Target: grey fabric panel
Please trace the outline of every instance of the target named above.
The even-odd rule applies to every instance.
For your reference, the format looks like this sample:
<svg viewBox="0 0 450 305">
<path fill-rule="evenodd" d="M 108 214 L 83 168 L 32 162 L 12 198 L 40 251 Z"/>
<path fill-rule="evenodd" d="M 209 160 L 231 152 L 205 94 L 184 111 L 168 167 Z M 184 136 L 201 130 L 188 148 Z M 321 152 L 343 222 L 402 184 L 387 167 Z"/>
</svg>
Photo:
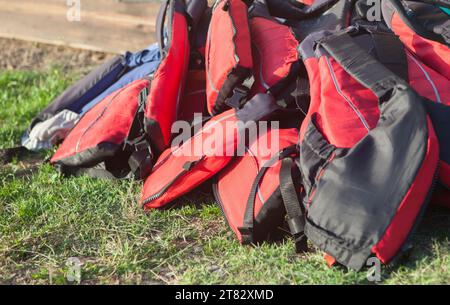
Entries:
<svg viewBox="0 0 450 305">
<path fill-rule="evenodd" d="M 252 121 L 256 122 L 265 118 L 269 115 L 280 109 L 280 108 L 275 102 L 274 98 L 268 94 L 263 94 L 261 93 L 256 95 L 250 100 L 244 104 L 243 108 L 239 109 L 236 113 L 237 118 L 244 123 Z"/>
<path fill-rule="evenodd" d="M 121 146 L 112 143 L 106 142 L 102 142 L 91 148 L 83 150 L 83 151 L 69 157 L 61 159 L 56 162 L 67 166 L 86 167 L 94 166 L 108 158 L 113 157 L 117 152 L 121 150 Z"/>
<path fill-rule="evenodd" d="M 376 128 L 372 130 L 352 148 L 337 150 L 335 159 L 328 164 L 321 178 L 316 184 L 316 191 L 308 212 L 307 234 L 313 243 L 318 231 L 332 240 L 320 241 L 318 246 L 344 264 L 355 269 L 360 269 L 365 263 L 367 256 L 374 245 L 380 240 L 391 221 L 404 197 L 415 179 L 418 171 L 424 160 L 427 149 L 428 132 L 425 111 L 420 102 L 421 98 L 407 88 L 397 87 L 390 100 L 381 105 L 382 116 Z M 321 133 L 316 131 L 309 133 L 316 137 Z M 315 149 L 315 141 L 307 144 Z M 311 139 L 305 138 L 306 143 Z M 300 159 L 305 157 L 301 154 Z M 314 125 L 309 126 L 314 129 Z"/>
</svg>

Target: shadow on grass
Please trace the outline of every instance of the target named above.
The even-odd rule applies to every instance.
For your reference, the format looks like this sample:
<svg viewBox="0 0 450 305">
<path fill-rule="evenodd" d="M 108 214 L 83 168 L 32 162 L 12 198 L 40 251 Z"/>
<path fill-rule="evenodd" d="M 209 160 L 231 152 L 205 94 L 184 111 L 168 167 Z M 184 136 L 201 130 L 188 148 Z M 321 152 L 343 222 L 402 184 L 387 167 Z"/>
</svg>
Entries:
<svg viewBox="0 0 450 305">
<path fill-rule="evenodd" d="M 7 181 L 24 178 L 30 177 L 39 171 L 40 167 L 45 161 L 45 153 L 41 152 L 35 152 L 29 151 L 22 147 L 15 147 L 13 148 L 0 150 L 0 170 L 5 170 L 9 174 L 6 178 Z M 9 170 L 16 166 L 17 168 L 12 171 Z"/>
</svg>

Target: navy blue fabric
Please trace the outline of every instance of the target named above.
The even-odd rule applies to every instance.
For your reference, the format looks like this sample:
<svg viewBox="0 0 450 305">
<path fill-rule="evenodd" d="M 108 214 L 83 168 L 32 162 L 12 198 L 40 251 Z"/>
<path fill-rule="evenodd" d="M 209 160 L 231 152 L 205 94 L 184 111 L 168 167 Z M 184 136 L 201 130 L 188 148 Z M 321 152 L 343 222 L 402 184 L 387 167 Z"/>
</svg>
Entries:
<svg viewBox="0 0 450 305">
<path fill-rule="evenodd" d="M 114 86 L 117 82 L 122 80 L 122 84 L 126 85 L 122 79 L 128 79 L 132 81 L 130 76 L 134 73 L 136 68 L 141 66 L 146 63 L 154 62 L 159 60 L 159 54 L 157 44 L 152 44 L 142 50 L 134 53 L 128 52 L 124 53 L 125 60 L 119 65 L 114 68 L 77 100 L 72 103 L 67 109 L 77 113 L 82 114 L 89 109 L 99 101 L 98 96 L 106 96 L 105 92 L 113 92 L 109 89 Z M 137 75 L 141 75 L 140 71 L 136 71 Z M 151 68 L 149 64 L 146 68 Z M 123 71 L 128 71 L 124 75 Z M 154 71 L 150 71 L 149 74 L 153 72 Z M 136 78 L 132 80 L 139 79 L 140 78 Z"/>
<path fill-rule="evenodd" d="M 127 66 L 132 69 L 138 66 L 140 66 L 146 63 L 153 62 L 159 60 L 159 56 L 158 47 L 156 43 L 153 43 L 144 49 L 135 53 L 127 52 L 125 55 Z"/>
<path fill-rule="evenodd" d="M 83 114 L 105 98 L 112 93 L 120 89 L 136 80 L 141 79 L 148 75 L 152 74 L 156 69 L 160 62 L 160 57 L 159 48 L 157 44 L 152 44 L 146 49 L 140 52 L 132 54 L 127 52 L 126 56 L 129 67 L 135 67 L 133 69 L 124 75 L 111 86 L 105 90 L 100 94 L 84 106 L 79 114 Z"/>
<path fill-rule="evenodd" d="M 101 93 L 112 84 L 117 80 L 126 68 L 125 62 L 118 65 L 108 73 L 101 79 L 96 83 L 87 91 L 77 99 L 73 101 L 70 105 L 68 105 L 66 109 L 74 112 L 79 113 L 84 106 Z"/>
</svg>

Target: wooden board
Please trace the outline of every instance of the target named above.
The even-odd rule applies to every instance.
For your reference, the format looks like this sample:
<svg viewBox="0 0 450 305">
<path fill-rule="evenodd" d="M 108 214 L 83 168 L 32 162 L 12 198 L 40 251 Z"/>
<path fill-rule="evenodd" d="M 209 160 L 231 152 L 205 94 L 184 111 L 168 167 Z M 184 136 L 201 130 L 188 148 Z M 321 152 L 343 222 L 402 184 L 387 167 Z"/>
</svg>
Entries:
<svg viewBox="0 0 450 305">
<path fill-rule="evenodd" d="M 80 48 L 113 53 L 120 53 L 126 50 L 134 51 L 142 48 L 155 41 L 154 35 L 155 21 L 161 1 L 156 0 L 149 2 L 135 1 L 120 2 L 116 0 L 81 0 L 80 21 L 69 21 L 68 13 L 71 8 L 67 3 L 75 0 L 0 0 L 0 37 L 13 38 Z"/>
</svg>

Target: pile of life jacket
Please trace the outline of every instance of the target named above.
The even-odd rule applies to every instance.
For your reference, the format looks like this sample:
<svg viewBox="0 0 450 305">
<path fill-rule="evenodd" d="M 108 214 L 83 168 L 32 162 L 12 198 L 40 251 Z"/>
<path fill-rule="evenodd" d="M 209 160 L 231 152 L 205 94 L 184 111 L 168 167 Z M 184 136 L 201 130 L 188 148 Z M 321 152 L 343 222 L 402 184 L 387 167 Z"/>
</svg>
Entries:
<svg viewBox="0 0 450 305">
<path fill-rule="evenodd" d="M 450 6 L 449 0 L 382 0 L 371 5 L 365 0 L 217 0 L 211 8 L 206 0 L 164 0 L 157 18 L 158 63 L 154 70 L 124 83 L 98 98 L 89 93 L 100 83 L 111 83 L 126 71 L 121 60 L 115 59 L 95 71 L 57 99 L 58 109 L 81 109 L 95 99 L 65 135 L 50 162 L 66 176 L 79 175 L 117 179 L 133 178 L 144 180 L 140 205 L 146 211 L 174 206 L 180 197 L 208 181 L 229 225 L 241 244 L 254 244 L 282 239 L 290 232 L 297 252 L 305 252 L 313 245 L 325 253 L 329 264 L 337 263 L 359 271 L 373 255 L 386 264 L 406 253 L 411 247 L 411 237 L 429 203 L 450 207 Z"/>
</svg>

